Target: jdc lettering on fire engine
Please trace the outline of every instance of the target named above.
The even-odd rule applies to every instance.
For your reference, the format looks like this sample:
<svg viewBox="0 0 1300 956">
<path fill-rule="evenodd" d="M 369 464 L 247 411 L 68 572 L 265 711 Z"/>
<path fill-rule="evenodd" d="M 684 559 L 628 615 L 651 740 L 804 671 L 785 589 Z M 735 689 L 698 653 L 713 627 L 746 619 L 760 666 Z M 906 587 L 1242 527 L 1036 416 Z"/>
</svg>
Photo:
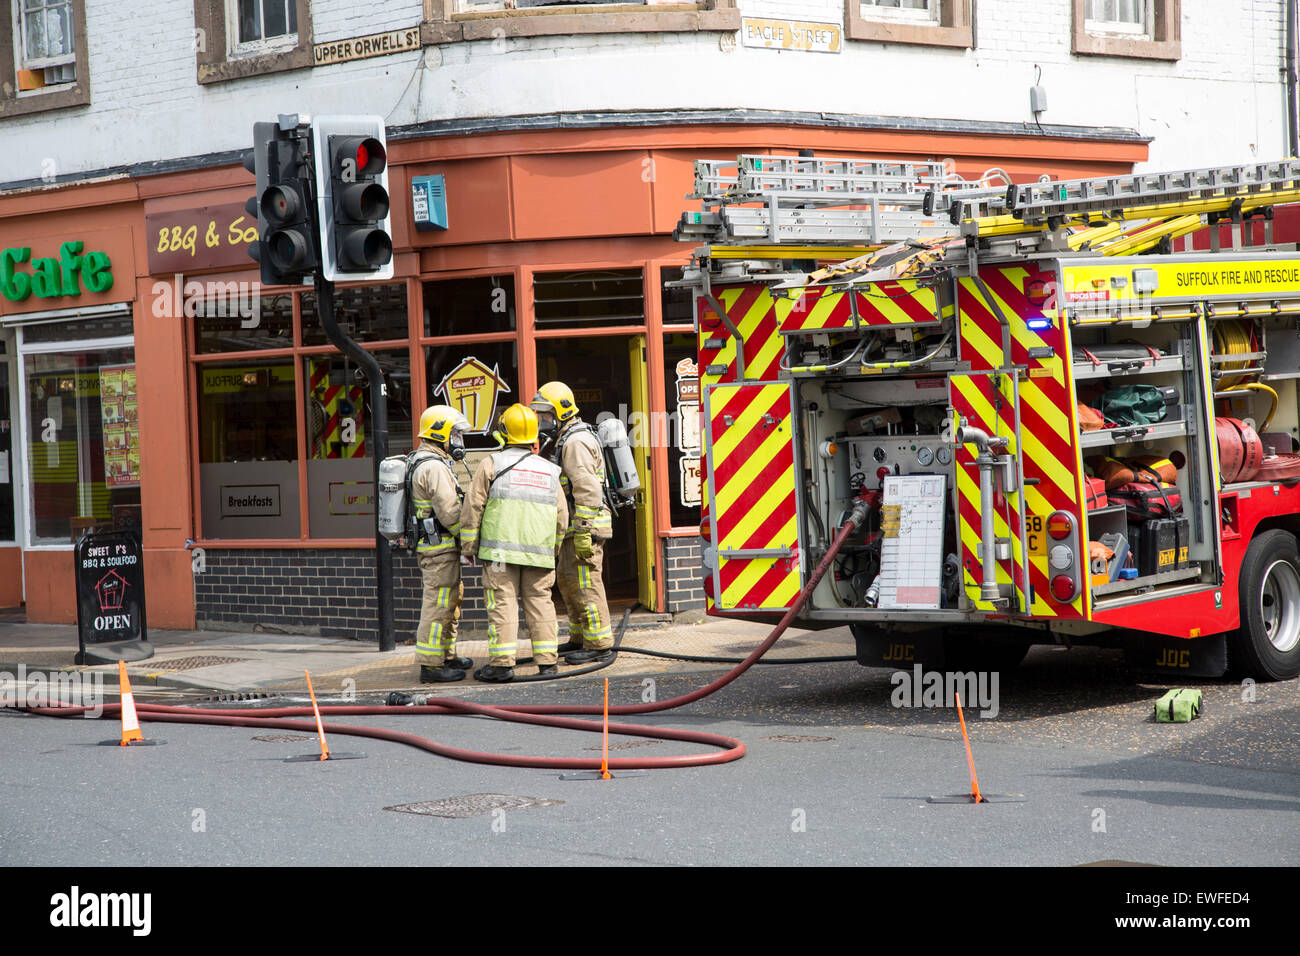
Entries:
<svg viewBox="0 0 1300 956">
<path fill-rule="evenodd" d="M 153 656 L 153 650 L 147 639 L 142 551 L 139 538 L 132 531 L 103 531 L 86 533 L 78 542 L 75 551 L 75 576 L 78 612 L 79 648 L 76 664 L 110 663 L 119 660 L 140 660 Z"/>
</svg>

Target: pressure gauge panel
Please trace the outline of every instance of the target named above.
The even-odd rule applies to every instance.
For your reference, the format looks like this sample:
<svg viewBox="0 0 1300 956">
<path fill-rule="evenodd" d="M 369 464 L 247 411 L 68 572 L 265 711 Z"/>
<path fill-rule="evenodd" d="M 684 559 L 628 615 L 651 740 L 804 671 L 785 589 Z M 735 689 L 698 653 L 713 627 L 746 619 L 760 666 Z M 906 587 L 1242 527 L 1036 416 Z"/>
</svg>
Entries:
<svg viewBox="0 0 1300 956">
<path fill-rule="evenodd" d="M 917 449 L 916 456 L 918 464 L 923 467 L 927 467 L 931 465 L 934 459 L 934 451 L 930 447 L 922 445 Z"/>
</svg>

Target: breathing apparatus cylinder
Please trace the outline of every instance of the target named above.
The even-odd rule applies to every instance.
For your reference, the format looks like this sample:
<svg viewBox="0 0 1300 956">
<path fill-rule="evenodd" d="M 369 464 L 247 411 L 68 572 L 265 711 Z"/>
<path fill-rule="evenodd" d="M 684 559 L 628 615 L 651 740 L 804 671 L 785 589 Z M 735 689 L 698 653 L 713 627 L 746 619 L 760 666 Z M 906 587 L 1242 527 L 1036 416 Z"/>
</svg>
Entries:
<svg viewBox="0 0 1300 956">
<path fill-rule="evenodd" d="M 622 421 L 616 417 L 611 416 L 599 422 L 597 426 L 597 436 L 604 452 L 607 475 L 613 490 L 617 495 L 627 501 L 631 501 L 640 488 L 640 482 L 631 450 L 626 429 Z"/>
<path fill-rule="evenodd" d="M 379 466 L 378 531 L 388 540 L 395 541 L 405 534 L 406 500 L 406 485 L 407 459 L 403 454 L 382 459 Z"/>
</svg>

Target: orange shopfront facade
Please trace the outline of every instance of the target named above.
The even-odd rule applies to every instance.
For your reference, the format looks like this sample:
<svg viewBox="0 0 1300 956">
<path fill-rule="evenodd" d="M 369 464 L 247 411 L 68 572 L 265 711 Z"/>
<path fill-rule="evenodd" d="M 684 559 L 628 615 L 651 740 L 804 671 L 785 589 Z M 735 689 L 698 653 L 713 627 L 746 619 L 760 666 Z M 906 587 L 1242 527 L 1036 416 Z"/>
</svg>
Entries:
<svg viewBox="0 0 1300 956">
<path fill-rule="evenodd" d="M 31 250 L 0 278 L 5 408 L 0 409 L 0 476 L 0 607 L 25 602 L 31 621 L 73 621 L 72 539 L 84 527 L 136 524 L 144 540 L 149 622 L 156 627 L 250 627 L 368 638 L 374 634 L 372 445 L 367 441 L 368 391 L 353 365 L 326 342 L 311 288 L 258 289 L 246 252 L 251 176 L 227 160 L 162 174 L 0 197 L 0 249 Z M 611 600 L 673 613 L 701 609 L 698 524 L 698 394 L 689 298 L 663 284 L 679 275 L 692 249 L 670 238 L 692 188 L 692 160 L 768 151 L 954 160 L 963 176 L 1000 166 L 1017 179 L 1124 172 L 1146 157 L 1145 141 L 1122 135 L 1023 136 L 805 125 L 599 125 L 581 129 L 503 129 L 450 132 L 431 127 L 389 131 L 395 279 L 339 290 L 340 320 L 385 368 L 389 394 L 390 454 L 410 449 L 420 409 L 438 401 L 460 406 L 472 421 L 471 449 L 488 450 L 495 413 L 554 378 L 571 384 L 587 421 L 606 413 L 623 417 L 636 443 L 644 493 L 618 520 L 605 571 Z M 412 220 L 411 184 L 438 175 L 447 199 L 446 228 L 416 229 Z M 415 562 L 399 555 L 395 568 L 398 630 L 413 628 L 420 600 Z M 13 279 L 42 257 L 57 260 L 37 283 L 46 295 L 11 296 Z M 476 580 L 467 578 L 466 631 L 486 621 Z M 65 243 L 80 244 L 81 265 L 73 276 L 57 261 Z"/>
</svg>

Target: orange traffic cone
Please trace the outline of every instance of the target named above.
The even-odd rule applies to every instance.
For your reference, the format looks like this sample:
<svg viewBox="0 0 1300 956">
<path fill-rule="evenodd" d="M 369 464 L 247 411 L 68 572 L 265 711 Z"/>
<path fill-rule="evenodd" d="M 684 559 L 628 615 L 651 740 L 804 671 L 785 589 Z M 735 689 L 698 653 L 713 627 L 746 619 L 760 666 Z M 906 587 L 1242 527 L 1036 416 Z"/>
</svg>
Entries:
<svg viewBox="0 0 1300 956">
<path fill-rule="evenodd" d="M 119 660 L 119 684 L 121 696 L 121 717 L 122 729 L 120 745 L 126 746 L 135 741 L 143 742 L 143 739 L 132 693 L 124 662 Z"/>
</svg>

